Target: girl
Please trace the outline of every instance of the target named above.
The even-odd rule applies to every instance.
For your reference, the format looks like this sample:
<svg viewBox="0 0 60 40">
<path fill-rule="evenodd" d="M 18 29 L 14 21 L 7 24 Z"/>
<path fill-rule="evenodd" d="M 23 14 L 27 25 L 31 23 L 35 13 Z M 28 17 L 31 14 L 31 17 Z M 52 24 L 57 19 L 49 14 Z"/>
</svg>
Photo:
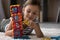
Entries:
<svg viewBox="0 0 60 40">
<path fill-rule="evenodd" d="M 25 32 L 25 34 L 30 34 L 34 28 L 34 30 L 35 30 L 37 38 L 38 37 L 43 37 L 43 33 L 41 31 L 39 24 L 34 21 L 39 14 L 40 12 L 40 8 L 41 10 L 40 6 L 40 2 L 37 0 L 27 0 L 25 4 L 23 6 L 22 13 L 23 11 L 24 20 L 28 20 L 30 24 L 28 25 L 27 25 L 23 23 L 23 27 L 26 29 L 22 32 Z M 13 32 L 12 28 L 12 24 L 11 21 L 12 23 L 12 18 L 10 18 L 10 23 L 7 25 L 5 29 L 7 29 L 5 31 L 5 35 L 10 36 L 12 36 L 12 32 Z M 31 30 L 28 30 L 29 29 Z M 27 31 L 28 31 L 28 32 L 27 33 Z"/>
</svg>

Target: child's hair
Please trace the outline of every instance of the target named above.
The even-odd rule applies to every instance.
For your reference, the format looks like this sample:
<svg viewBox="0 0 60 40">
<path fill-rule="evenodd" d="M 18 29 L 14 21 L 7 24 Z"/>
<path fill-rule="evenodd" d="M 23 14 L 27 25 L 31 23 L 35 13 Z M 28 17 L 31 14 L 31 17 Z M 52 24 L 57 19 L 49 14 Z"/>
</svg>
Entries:
<svg viewBox="0 0 60 40">
<path fill-rule="evenodd" d="M 39 0 L 27 0 L 23 6 L 24 7 L 26 7 L 28 5 L 36 5 L 40 8 L 38 9 L 41 9 L 40 2 Z"/>
</svg>

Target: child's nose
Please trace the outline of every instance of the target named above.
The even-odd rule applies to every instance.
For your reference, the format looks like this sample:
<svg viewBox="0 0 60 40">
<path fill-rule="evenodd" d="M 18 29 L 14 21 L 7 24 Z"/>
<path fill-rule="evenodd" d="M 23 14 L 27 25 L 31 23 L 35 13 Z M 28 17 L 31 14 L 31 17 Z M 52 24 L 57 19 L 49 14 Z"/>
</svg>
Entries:
<svg viewBox="0 0 60 40">
<path fill-rule="evenodd" d="M 31 11 L 30 16 L 33 16 L 33 13 Z"/>
</svg>

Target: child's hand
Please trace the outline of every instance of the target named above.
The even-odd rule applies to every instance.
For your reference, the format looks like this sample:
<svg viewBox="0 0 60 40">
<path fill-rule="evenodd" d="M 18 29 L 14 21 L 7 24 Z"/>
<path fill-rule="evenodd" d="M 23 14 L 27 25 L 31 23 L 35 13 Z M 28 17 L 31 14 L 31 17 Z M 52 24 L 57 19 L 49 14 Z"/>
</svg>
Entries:
<svg viewBox="0 0 60 40">
<path fill-rule="evenodd" d="M 39 24 L 35 23 L 35 22 L 30 20 L 30 22 L 29 26 L 35 30 L 37 37 L 43 37 L 43 33 L 41 31 Z"/>
<path fill-rule="evenodd" d="M 34 29 L 37 25 L 38 26 L 34 21 L 28 18 L 26 18 L 23 22 L 27 25 Z"/>
<path fill-rule="evenodd" d="M 29 20 L 29 25 L 27 25 L 34 29 L 35 28 L 39 25 L 34 22 L 35 21 Z"/>
<path fill-rule="evenodd" d="M 10 17 L 10 21 L 12 21 L 12 17 Z"/>
</svg>

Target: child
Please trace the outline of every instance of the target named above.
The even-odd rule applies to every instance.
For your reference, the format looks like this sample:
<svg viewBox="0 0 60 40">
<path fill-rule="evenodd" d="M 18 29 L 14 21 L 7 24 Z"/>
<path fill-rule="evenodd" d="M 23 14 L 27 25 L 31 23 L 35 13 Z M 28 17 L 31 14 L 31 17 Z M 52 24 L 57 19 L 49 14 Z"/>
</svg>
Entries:
<svg viewBox="0 0 60 40">
<path fill-rule="evenodd" d="M 38 23 L 34 22 L 34 21 L 39 14 L 40 12 L 40 5 L 39 1 L 35 0 L 27 0 L 25 4 L 23 6 L 22 13 L 23 11 L 24 20 L 28 20 L 30 24 L 29 24 L 27 27 L 25 23 L 23 27 L 26 26 L 25 29 L 29 31 L 24 34 L 29 34 L 33 31 L 31 30 L 34 29 L 36 33 L 36 36 L 39 37 L 43 37 L 43 33 L 42 33 Z M 12 28 L 12 24 L 11 21 L 12 23 L 12 18 L 9 19 L 11 20 L 10 23 L 9 22 L 8 26 L 6 26 L 5 35 L 10 36 L 12 36 L 12 32 L 13 32 Z M 29 27 L 30 31 L 28 29 Z"/>
</svg>

